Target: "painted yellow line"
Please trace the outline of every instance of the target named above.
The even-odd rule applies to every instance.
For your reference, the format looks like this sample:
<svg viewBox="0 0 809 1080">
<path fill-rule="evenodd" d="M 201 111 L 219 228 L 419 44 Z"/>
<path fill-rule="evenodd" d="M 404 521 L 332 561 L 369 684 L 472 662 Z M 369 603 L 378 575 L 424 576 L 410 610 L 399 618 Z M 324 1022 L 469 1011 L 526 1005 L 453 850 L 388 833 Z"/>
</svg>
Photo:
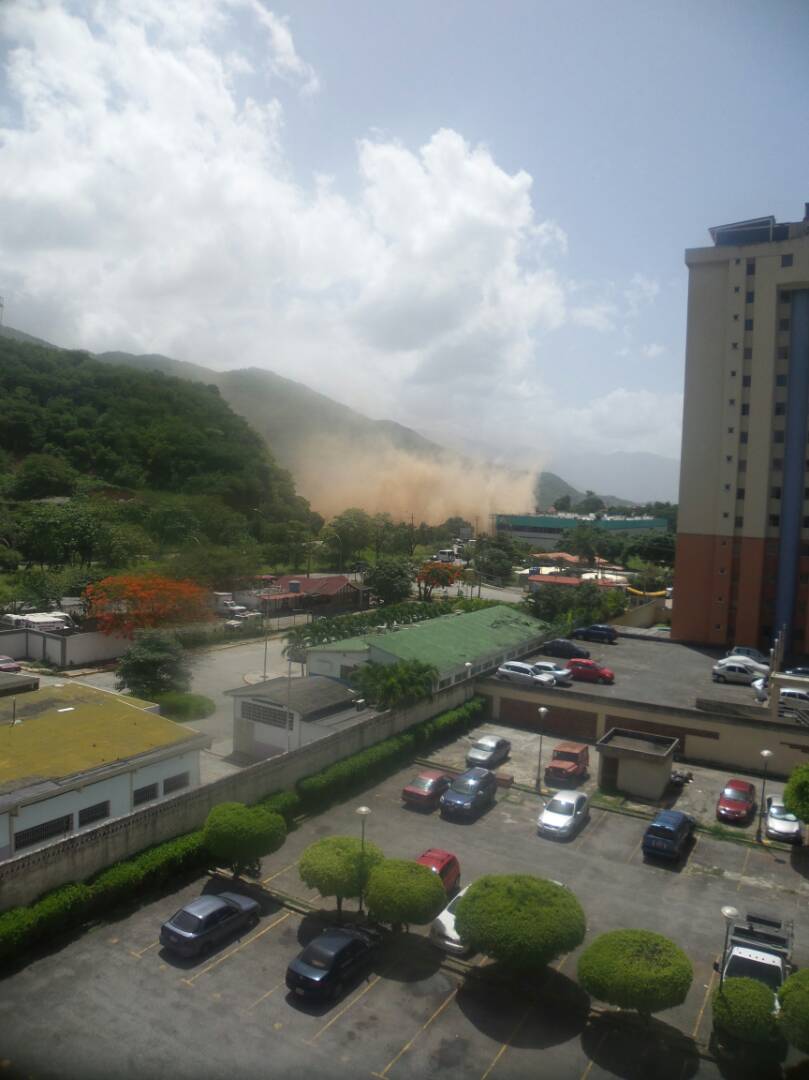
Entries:
<svg viewBox="0 0 809 1080">
<path fill-rule="evenodd" d="M 197 972 L 189 978 L 181 980 L 189 985 L 193 985 L 194 981 L 200 977 L 206 974 L 225 961 L 273 929 L 292 915 L 293 911 L 287 911 L 264 928 L 215 960 L 206 967 Z"/>
<path fill-rule="evenodd" d="M 383 1080 L 387 1080 L 387 1075 L 390 1070 L 406 1052 L 408 1052 L 414 1043 L 418 1038 L 440 1015 L 456 996 L 458 992 L 458 987 L 455 987 L 442 1002 L 428 1019 L 385 1067 L 382 1072 L 373 1074 L 374 1076 L 383 1078 Z"/>
<path fill-rule="evenodd" d="M 324 1026 L 320 1028 L 308 1042 L 313 1043 L 341 1017 L 379 982 L 382 976 L 376 974 L 359 994 L 349 1000 L 344 1007 L 337 1012 Z"/>
<path fill-rule="evenodd" d="M 633 859 L 640 849 L 643 841 L 643 835 L 641 835 L 631 854 L 627 860 L 627 863 L 631 863 Z"/>
<path fill-rule="evenodd" d="M 520 1030 L 535 1006 L 533 1001 L 525 1011 L 509 1034 L 506 1040 L 502 1045 L 486 1070 L 482 1075 L 481 1080 L 486 1080 L 514 1039 Z"/>
<path fill-rule="evenodd" d="M 705 1010 L 712 991 L 716 975 L 716 970 L 712 968 L 711 975 L 705 993 L 701 1008 L 700 1008 L 692 1033 L 692 1038 L 696 1039 L 700 1028 Z"/>
<path fill-rule="evenodd" d="M 274 986 L 255 1001 L 244 1010 L 245 1012 L 249 1012 L 274 993 L 277 989 L 285 984 L 285 980 L 281 980 Z"/>
<path fill-rule="evenodd" d="M 746 852 L 744 861 L 737 885 L 737 892 L 740 891 L 741 886 L 744 878 L 751 852 L 752 848 L 749 846 Z"/>
<path fill-rule="evenodd" d="M 139 959 L 147 952 L 156 947 L 160 946 L 160 941 L 158 940 L 151 943 L 151 944 L 140 950 L 128 950 L 131 955 Z"/>
<path fill-rule="evenodd" d="M 296 866 L 298 861 L 296 861 L 283 868 L 263 879 L 260 884 L 265 885 L 279 876 Z"/>
<path fill-rule="evenodd" d="M 606 1031 L 599 1040 L 587 1065 L 581 1075 L 580 1080 L 586 1080 L 593 1066 L 595 1058 L 607 1036 Z"/>
</svg>

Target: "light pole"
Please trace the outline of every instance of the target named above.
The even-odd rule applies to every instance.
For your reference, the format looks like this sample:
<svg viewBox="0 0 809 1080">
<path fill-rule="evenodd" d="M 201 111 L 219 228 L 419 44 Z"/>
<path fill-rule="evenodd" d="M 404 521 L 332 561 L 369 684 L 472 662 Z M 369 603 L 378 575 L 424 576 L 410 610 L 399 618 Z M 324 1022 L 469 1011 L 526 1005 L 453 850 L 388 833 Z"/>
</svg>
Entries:
<svg viewBox="0 0 809 1080">
<path fill-rule="evenodd" d="M 465 669 L 466 669 L 467 681 L 471 681 L 472 673 L 472 669 L 473 665 L 472 662 L 467 661 L 464 665 Z"/>
<path fill-rule="evenodd" d="M 365 882 L 365 837 L 366 819 L 372 812 L 368 806 L 363 805 L 357 808 L 356 812 L 361 818 L 361 855 L 360 878 L 359 909 L 359 914 L 363 914 L 363 897 Z"/>
<path fill-rule="evenodd" d="M 548 711 L 547 707 L 541 706 L 537 710 L 539 716 L 540 732 L 538 762 L 537 786 L 538 794 L 543 795 L 542 772 L 542 764 L 543 742 L 544 732 L 543 730 Z"/>
<path fill-rule="evenodd" d="M 287 753 L 290 753 L 291 735 L 291 710 L 290 706 L 291 696 L 291 686 L 292 678 L 291 673 L 292 661 L 288 658 L 287 694 L 286 709 L 286 726 L 287 748 Z"/>
<path fill-rule="evenodd" d="M 762 780 L 761 800 L 760 803 L 758 819 L 757 840 L 761 842 L 763 835 L 763 823 L 767 772 L 769 759 L 772 755 L 772 751 L 765 749 L 759 753 L 764 762 L 764 768 Z"/>
<path fill-rule="evenodd" d="M 739 918 L 739 912 L 734 906 L 722 906 L 721 913 L 725 921 L 725 932 L 723 948 L 720 967 L 720 991 L 723 984 L 729 934 L 732 923 Z"/>
</svg>

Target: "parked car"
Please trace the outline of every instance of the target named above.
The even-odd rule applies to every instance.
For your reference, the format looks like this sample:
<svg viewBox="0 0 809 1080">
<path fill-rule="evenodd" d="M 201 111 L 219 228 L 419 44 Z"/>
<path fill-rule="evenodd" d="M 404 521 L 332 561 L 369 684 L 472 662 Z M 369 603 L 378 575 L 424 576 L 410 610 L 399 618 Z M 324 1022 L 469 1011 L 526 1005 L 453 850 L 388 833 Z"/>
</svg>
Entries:
<svg viewBox="0 0 809 1080">
<path fill-rule="evenodd" d="M 551 758 L 544 770 L 545 781 L 555 787 L 563 785 L 573 785 L 587 778 L 589 765 L 589 748 L 585 744 L 570 742 L 561 742 L 553 749 Z"/>
<path fill-rule="evenodd" d="M 448 895 L 453 895 L 460 886 L 461 875 L 459 860 L 455 855 L 442 849 L 430 848 L 417 858 L 416 862 L 427 867 L 439 875 Z"/>
<path fill-rule="evenodd" d="M 186 957 L 198 956 L 211 949 L 225 939 L 234 936 L 238 931 L 254 927 L 259 922 L 259 905 L 254 899 L 236 893 L 224 892 L 217 895 L 203 895 L 187 904 L 162 924 L 160 932 L 160 944 L 171 951 Z"/>
<path fill-rule="evenodd" d="M 733 664 L 742 664 L 754 670 L 761 676 L 767 676 L 770 671 L 769 665 L 761 663 L 745 656 L 737 655 L 722 658 L 717 662 L 716 666 L 721 668 Z"/>
<path fill-rule="evenodd" d="M 495 774 L 484 768 L 472 768 L 455 779 L 450 787 L 441 797 L 439 804 L 442 817 L 455 816 L 470 817 L 495 803 L 497 783 Z"/>
<path fill-rule="evenodd" d="M 437 947 L 446 952 L 461 956 L 467 956 L 471 954 L 472 950 L 462 944 L 455 927 L 455 916 L 459 903 L 470 886 L 466 886 L 453 898 L 447 906 L 436 918 L 431 925 L 430 932 L 430 940 Z"/>
<path fill-rule="evenodd" d="M 739 779 L 730 778 L 726 783 L 719 797 L 716 808 L 716 816 L 718 820 L 744 824 L 751 820 L 755 811 L 756 797 L 755 788 L 750 782 Z"/>
<path fill-rule="evenodd" d="M 617 631 L 612 627 L 606 624 L 593 624 L 587 627 L 575 629 L 570 636 L 575 639 L 614 644 L 618 637 Z"/>
<path fill-rule="evenodd" d="M 0 655 L 0 672 L 7 673 L 16 673 L 21 671 L 21 665 L 14 659 L 8 656 Z"/>
<path fill-rule="evenodd" d="M 802 825 L 796 816 L 788 811 L 782 797 L 770 795 L 766 799 L 766 809 L 765 830 L 768 838 L 799 844 L 802 844 Z"/>
<path fill-rule="evenodd" d="M 368 928 L 350 927 L 330 927 L 314 938 L 288 966 L 286 974 L 286 986 L 295 994 L 303 998 L 337 999 L 345 988 L 359 973 L 368 969 L 374 961 L 378 953 L 381 941 L 379 934 Z"/>
<path fill-rule="evenodd" d="M 471 768 L 477 766 L 492 768 L 507 759 L 511 749 L 510 740 L 492 735 L 483 735 L 471 746 L 466 755 L 466 765 Z"/>
<path fill-rule="evenodd" d="M 809 711 L 809 691 L 802 690 L 797 688 L 788 687 L 780 690 L 779 697 L 779 714 Z"/>
<path fill-rule="evenodd" d="M 438 805 L 440 797 L 448 788 L 452 781 L 452 776 L 436 770 L 424 770 L 416 776 L 402 789 L 401 798 L 406 804 L 420 808 L 434 810 Z"/>
<path fill-rule="evenodd" d="M 547 673 L 540 671 L 535 671 L 533 665 L 516 661 L 510 661 L 501 665 L 496 672 L 497 677 L 504 680 L 535 687 L 540 686 L 548 688 L 555 686 L 555 679 Z"/>
<path fill-rule="evenodd" d="M 743 656 L 765 665 L 769 668 L 770 664 L 770 659 L 768 655 L 753 647 L 741 645 L 735 645 L 726 653 L 726 657 L 737 656 Z"/>
<path fill-rule="evenodd" d="M 798 666 L 786 670 L 784 674 L 792 676 L 809 677 L 809 667 Z"/>
<path fill-rule="evenodd" d="M 568 666 L 573 680 L 605 684 L 612 684 L 614 680 L 614 674 L 612 670 L 589 659 L 574 659 L 569 660 Z"/>
<path fill-rule="evenodd" d="M 696 820 L 688 814 L 674 810 L 665 810 L 659 812 L 646 829 L 642 841 L 642 851 L 645 858 L 661 858 L 678 860 L 696 829 Z"/>
<path fill-rule="evenodd" d="M 750 685 L 760 677 L 762 673 L 756 670 L 752 665 L 737 660 L 723 665 L 721 662 L 714 665 L 712 672 L 713 681 L 721 683 L 734 683 L 746 685 Z"/>
<path fill-rule="evenodd" d="M 537 661 L 532 666 L 537 673 L 547 674 L 552 675 L 556 686 L 567 686 L 571 685 L 571 675 L 570 670 L 566 667 L 562 667 L 551 661 Z"/>
<path fill-rule="evenodd" d="M 564 658 L 571 658 L 588 659 L 590 656 L 590 652 L 584 648 L 567 639 L 562 638 L 560 639 L 551 639 L 543 644 L 540 651 L 545 655 L 554 656 Z"/>
<path fill-rule="evenodd" d="M 583 826 L 589 818 L 589 800 L 586 794 L 579 792 L 570 792 L 560 791 L 547 803 L 539 815 L 537 823 L 538 832 L 542 835 L 567 839 L 576 834 Z"/>
</svg>

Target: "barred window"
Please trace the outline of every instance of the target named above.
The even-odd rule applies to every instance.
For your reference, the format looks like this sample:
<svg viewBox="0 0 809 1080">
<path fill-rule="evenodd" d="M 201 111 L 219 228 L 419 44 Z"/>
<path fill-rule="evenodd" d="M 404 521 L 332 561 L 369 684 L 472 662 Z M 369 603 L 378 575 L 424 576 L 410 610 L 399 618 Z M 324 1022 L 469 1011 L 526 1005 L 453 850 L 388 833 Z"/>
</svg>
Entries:
<svg viewBox="0 0 809 1080">
<path fill-rule="evenodd" d="M 133 805 L 139 805 L 157 798 L 159 793 L 158 783 L 153 783 L 133 790 Z"/>
<path fill-rule="evenodd" d="M 242 718 L 252 721 L 282 728 L 286 728 L 288 724 L 286 711 L 281 708 L 246 701 L 242 702 L 241 713 Z"/>
<path fill-rule="evenodd" d="M 109 817 L 110 811 L 110 805 L 109 801 L 104 801 L 82 809 L 79 812 L 79 827 L 85 826 L 93 822 Z"/>
<path fill-rule="evenodd" d="M 163 782 L 163 791 L 164 795 L 168 794 L 172 792 L 189 786 L 190 780 L 190 776 L 189 771 L 167 778 Z"/>
<path fill-rule="evenodd" d="M 21 831 L 14 834 L 14 849 L 17 851 L 54 837 L 63 835 L 72 831 L 73 827 L 73 815 L 69 814 Z"/>
</svg>

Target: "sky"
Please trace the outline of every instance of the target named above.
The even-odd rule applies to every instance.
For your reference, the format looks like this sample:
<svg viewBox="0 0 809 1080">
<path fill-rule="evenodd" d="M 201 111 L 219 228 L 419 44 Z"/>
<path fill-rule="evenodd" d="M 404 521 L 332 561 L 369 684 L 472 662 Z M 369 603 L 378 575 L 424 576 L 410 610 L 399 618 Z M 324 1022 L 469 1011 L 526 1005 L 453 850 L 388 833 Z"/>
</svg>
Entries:
<svg viewBox="0 0 809 1080">
<path fill-rule="evenodd" d="M 7 324 L 66 347 L 160 353 L 221 369 L 260 366 L 294 378 L 372 417 L 394 419 L 451 446 L 538 465 L 573 452 L 641 451 L 679 456 L 687 291 L 684 248 L 709 245 L 709 226 L 771 213 L 781 220 L 801 220 L 809 191 L 809 66 L 809 6 L 803 0 L 639 2 L 385 2 L 308 0 L 277 6 L 257 0 L 5 0 L 0 6 L 0 281 Z"/>
</svg>

